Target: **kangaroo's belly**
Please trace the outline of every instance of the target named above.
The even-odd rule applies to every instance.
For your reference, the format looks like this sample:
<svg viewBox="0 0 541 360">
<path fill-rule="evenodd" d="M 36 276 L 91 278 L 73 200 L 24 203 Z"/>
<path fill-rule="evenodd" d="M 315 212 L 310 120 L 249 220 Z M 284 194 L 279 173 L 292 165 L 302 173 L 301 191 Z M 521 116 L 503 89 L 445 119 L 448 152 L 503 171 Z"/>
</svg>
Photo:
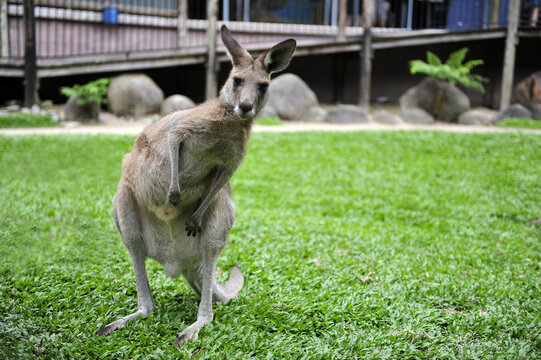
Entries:
<svg viewBox="0 0 541 360">
<path fill-rule="evenodd" d="M 200 266 L 202 259 L 202 254 L 200 250 L 200 239 L 197 237 L 188 237 L 185 229 L 187 216 L 179 216 L 173 220 L 165 221 L 155 217 L 146 217 L 143 226 L 143 241 L 145 245 L 147 256 L 159 262 L 163 267 L 164 271 L 168 276 L 175 277 L 183 274 L 192 272 Z"/>
</svg>

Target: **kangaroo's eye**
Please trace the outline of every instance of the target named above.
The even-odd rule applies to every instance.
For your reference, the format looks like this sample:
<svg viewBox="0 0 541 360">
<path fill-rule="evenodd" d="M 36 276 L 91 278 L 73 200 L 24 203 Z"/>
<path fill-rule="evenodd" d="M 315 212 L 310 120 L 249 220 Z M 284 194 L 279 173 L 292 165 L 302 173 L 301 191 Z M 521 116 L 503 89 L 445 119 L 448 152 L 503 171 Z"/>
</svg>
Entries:
<svg viewBox="0 0 541 360">
<path fill-rule="evenodd" d="M 269 84 L 267 83 L 259 83 L 258 86 L 259 90 L 261 93 L 265 93 L 267 91 Z"/>
<path fill-rule="evenodd" d="M 242 85 L 243 81 L 243 79 L 239 78 L 233 78 L 233 83 L 234 87 L 238 87 L 238 86 Z"/>
</svg>

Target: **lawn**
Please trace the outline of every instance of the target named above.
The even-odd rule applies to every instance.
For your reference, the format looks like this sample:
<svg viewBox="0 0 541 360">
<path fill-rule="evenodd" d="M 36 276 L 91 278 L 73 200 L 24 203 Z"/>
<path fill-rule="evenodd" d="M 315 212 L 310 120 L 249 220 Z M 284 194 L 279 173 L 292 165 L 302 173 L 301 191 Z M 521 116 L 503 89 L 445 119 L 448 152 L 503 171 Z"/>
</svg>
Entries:
<svg viewBox="0 0 541 360">
<path fill-rule="evenodd" d="M 537 129 L 541 129 L 541 120 L 530 119 L 512 118 L 507 118 L 509 119 L 504 119 L 497 122 L 495 125 L 501 127 L 516 128 Z"/>
<path fill-rule="evenodd" d="M 37 114 L 25 113 L 19 113 L 17 112 L 6 115 L 0 117 L 0 128 L 25 128 L 48 127 L 56 127 L 60 126 L 58 121 L 53 121 L 50 115 Z"/>
<path fill-rule="evenodd" d="M 158 262 L 147 260 L 147 269 L 157 308 L 153 314 L 105 338 L 93 335 L 97 328 L 137 309 L 135 281 L 130 261 L 113 223 L 111 201 L 118 181 L 122 156 L 132 148 L 133 137 L 105 136 L 62 136 L 0 137 L 0 325 L 0 358 L 87 359 L 243 359 L 251 357 L 273 359 L 532 359 L 541 357 L 541 227 L 526 222 L 541 217 L 541 135 L 512 133 L 492 134 L 468 134 L 388 131 L 380 132 L 253 134 L 247 156 L 233 180 L 237 219 L 218 265 L 222 282 L 233 264 L 241 265 L 248 282 L 236 300 L 214 305 L 215 321 L 202 329 L 198 341 L 174 348 L 175 335 L 196 319 L 198 300 L 183 280 L 165 277 Z"/>
</svg>

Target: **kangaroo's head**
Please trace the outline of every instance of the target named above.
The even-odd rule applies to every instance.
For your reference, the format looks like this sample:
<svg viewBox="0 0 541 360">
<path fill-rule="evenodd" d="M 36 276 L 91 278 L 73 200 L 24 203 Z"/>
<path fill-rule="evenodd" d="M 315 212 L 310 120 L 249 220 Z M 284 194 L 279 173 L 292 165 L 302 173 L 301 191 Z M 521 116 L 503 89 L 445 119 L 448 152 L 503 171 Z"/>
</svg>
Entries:
<svg viewBox="0 0 541 360">
<path fill-rule="evenodd" d="M 233 38 L 224 24 L 221 29 L 221 37 L 231 59 L 233 67 L 229 77 L 221 90 L 221 96 L 226 103 L 233 108 L 236 115 L 243 119 L 248 119 L 253 118 L 256 114 L 265 104 L 267 97 L 267 91 L 270 81 L 270 75 L 287 67 L 296 48 L 296 40 L 289 39 L 279 43 L 271 48 L 255 59 Z"/>
</svg>

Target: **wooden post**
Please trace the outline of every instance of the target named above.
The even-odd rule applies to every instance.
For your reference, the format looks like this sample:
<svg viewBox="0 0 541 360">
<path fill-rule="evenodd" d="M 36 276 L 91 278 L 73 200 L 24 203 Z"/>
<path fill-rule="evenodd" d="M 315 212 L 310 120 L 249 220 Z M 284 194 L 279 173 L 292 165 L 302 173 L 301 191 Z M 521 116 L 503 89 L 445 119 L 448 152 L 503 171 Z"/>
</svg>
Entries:
<svg viewBox="0 0 541 360">
<path fill-rule="evenodd" d="M 216 53 L 216 34 L 217 22 L 218 0 L 207 0 L 207 19 L 208 23 L 207 32 L 207 54 L 208 54 L 206 66 L 206 78 L 205 99 L 208 100 L 215 98 L 217 95 L 217 68 Z"/>
<path fill-rule="evenodd" d="M 37 83 L 37 66 L 36 51 L 35 28 L 34 5 L 34 0 L 25 0 L 23 3 L 23 17 L 25 40 L 25 52 L 24 56 L 25 60 L 24 69 L 25 69 L 24 90 L 25 99 L 24 100 L 24 106 L 30 108 L 36 103 Z"/>
<path fill-rule="evenodd" d="M 8 20 L 8 0 L 0 0 L 0 32 L 1 36 L 0 40 L 1 44 L 0 53 L 0 57 L 4 58 L 9 56 L 9 37 L 8 33 L 9 29 Z"/>
<path fill-rule="evenodd" d="M 181 50 L 187 46 L 187 36 L 188 30 L 187 26 L 188 10 L 188 0 L 178 0 L 177 4 L 178 8 L 178 22 L 177 26 L 178 44 L 178 48 Z"/>
<path fill-rule="evenodd" d="M 359 105 L 368 111 L 370 103 L 371 72 L 372 40 L 371 28 L 374 9 L 374 0 L 363 0 L 363 8 L 364 26 L 362 50 L 361 67 L 360 76 L 361 74 L 360 83 Z"/>
<path fill-rule="evenodd" d="M 510 0 L 508 6 L 508 19 L 506 41 L 504 59 L 503 73 L 502 82 L 500 104 L 500 111 L 510 105 L 510 102 L 513 85 L 516 45 L 518 41 L 517 35 L 520 0 Z"/>
<path fill-rule="evenodd" d="M 500 5 L 501 1 L 499 0 L 491 0 L 490 3 L 490 13 L 489 28 L 498 28 L 499 26 L 499 19 Z"/>
<path fill-rule="evenodd" d="M 339 7 L 338 33 L 337 37 L 337 41 L 341 42 L 346 40 L 345 32 L 347 13 L 347 0 L 340 0 Z"/>
</svg>

